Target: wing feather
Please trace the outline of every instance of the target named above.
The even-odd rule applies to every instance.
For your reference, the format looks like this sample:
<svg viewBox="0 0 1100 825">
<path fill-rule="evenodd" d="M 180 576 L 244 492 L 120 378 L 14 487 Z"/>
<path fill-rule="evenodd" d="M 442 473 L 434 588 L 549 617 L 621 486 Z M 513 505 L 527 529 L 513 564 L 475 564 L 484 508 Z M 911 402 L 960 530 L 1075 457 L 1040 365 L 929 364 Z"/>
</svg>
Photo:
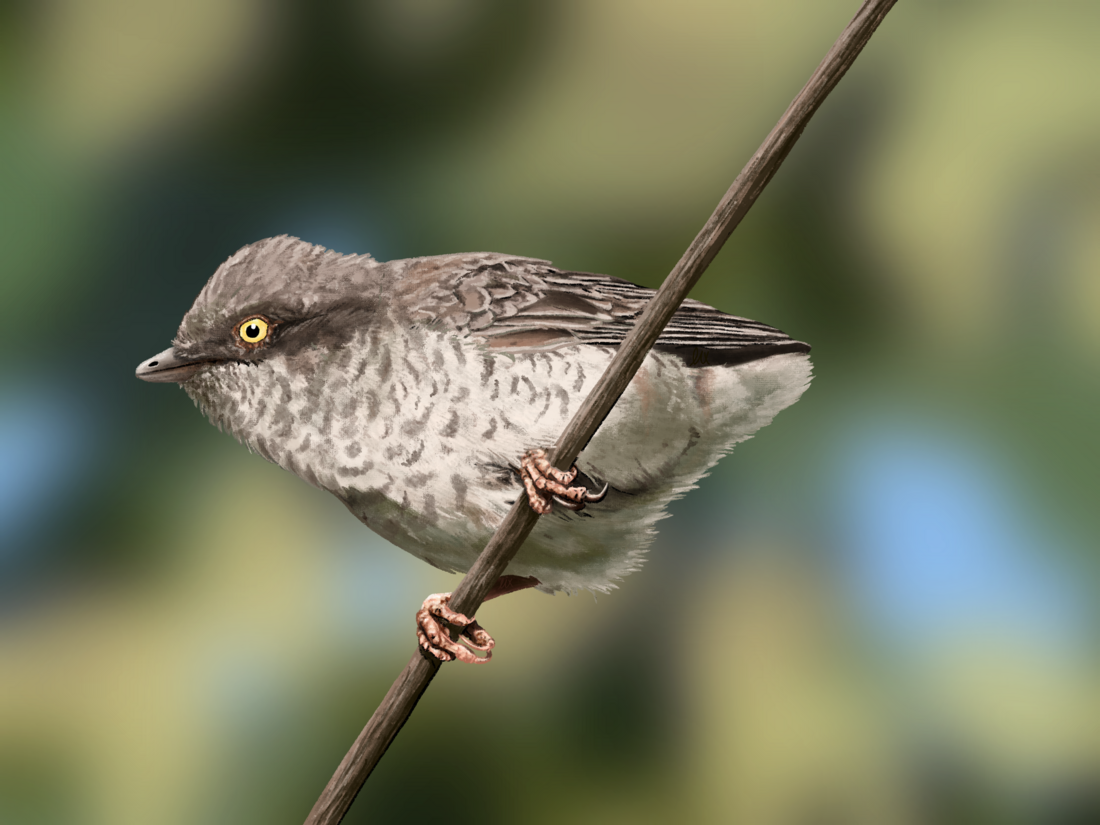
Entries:
<svg viewBox="0 0 1100 825">
<path fill-rule="evenodd" d="M 577 344 L 619 346 L 656 291 L 611 276 L 558 270 L 545 261 L 485 253 L 409 260 L 410 268 L 402 275 L 413 319 L 426 324 L 441 325 L 483 340 L 489 348 L 508 352 L 546 351 Z M 691 298 L 684 302 L 656 342 L 658 348 L 679 353 L 693 363 L 713 364 L 754 359 L 781 352 L 809 352 L 809 346 L 764 323 L 727 314 Z"/>
</svg>

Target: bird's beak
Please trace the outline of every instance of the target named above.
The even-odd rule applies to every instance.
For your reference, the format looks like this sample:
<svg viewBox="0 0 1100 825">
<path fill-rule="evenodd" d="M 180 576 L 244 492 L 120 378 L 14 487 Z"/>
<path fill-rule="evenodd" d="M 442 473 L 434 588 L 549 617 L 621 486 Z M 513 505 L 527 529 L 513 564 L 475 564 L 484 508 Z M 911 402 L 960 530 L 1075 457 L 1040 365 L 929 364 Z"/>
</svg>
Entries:
<svg viewBox="0 0 1100 825">
<path fill-rule="evenodd" d="M 171 347 L 143 362 L 138 366 L 135 372 L 137 378 L 150 382 L 179 383 L 185 381 L 211 364 L 210 360 L 187 359 L 180 355 Z"/>
</svg>

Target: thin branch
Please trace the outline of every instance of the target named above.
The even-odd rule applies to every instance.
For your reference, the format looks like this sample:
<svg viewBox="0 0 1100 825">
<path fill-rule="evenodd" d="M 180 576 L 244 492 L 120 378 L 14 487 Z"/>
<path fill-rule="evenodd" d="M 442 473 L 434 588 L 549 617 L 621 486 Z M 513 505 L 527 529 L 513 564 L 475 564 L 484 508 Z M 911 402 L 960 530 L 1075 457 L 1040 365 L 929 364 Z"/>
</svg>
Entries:
<svg viewBox="0 0 1100 825">
<path fill-rule="evenodd" d="M 625 390 L 666 324 L 778 169 L 814 113 L 854 61 L 896 0 L 866 0 L 798 95 L 737 178 L 619 348 L 613 360 L 559 439 L 553 461 L 561 469 L 569 468 Z M 336 770 L 307 819 L 305 825 L 335 825 L 340 822 L 365 781 L 410 715 L 440 666 L 438 662 L 421 654 L 418 648 Z M 522 494 L 451 597 L 451 607 L 472 617 L 539 519 Z"/>
</svg>

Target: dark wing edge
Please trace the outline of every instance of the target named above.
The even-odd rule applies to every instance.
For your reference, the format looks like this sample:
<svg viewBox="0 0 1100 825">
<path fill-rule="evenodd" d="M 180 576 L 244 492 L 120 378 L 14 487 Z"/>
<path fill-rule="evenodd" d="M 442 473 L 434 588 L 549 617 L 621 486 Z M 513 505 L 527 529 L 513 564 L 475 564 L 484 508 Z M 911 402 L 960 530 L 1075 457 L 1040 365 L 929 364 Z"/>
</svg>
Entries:
<svg viewBox="0 0 1100 825">
<path fill-rule="evenodd" d="M 691 365 L 709 365 L 739 363 L 785 352 L 810 352 L 810 346 L 767 324 L 743 317 L 730 315 L 694 299 L 686 299 L 670 320 L 654 344 L 656 349 L 677 354 Z M 625 307 L 631 307 L 631 313 L 618 313 L 612 322 L 600 321 L 592 324 L 577 336 L 583 343 L 616 346 L 622 342 L 651 298 L 655 295 L 655 291 L 617 278 L 579 273 L 562 273 L 567 276 L 598 280 L 602 294 L 613 296 Z"/>
<path fill-rule="evenodd" d="M 441 324 L 483 340 L 490 350 L 508 352 L 548 351 L 580 343 L 599 346 L 619 346 L 656 291 L 612 276 L 557 270 L 544 261 L 481 253 L 476 266 L 459 268 L 444 283 L 436 282 L 430 300 L 419 302 L 414 311 L 424 323 Z M 692 298 L 682 304 L 656 342 L 655 348 L 678 355 L 688 364 L 700 366 L 737 363 L 786 352 L 810 352 L 809 344 L 794 340 L 774 327 L 746 318 L 729 315 Z"/>
</svg>

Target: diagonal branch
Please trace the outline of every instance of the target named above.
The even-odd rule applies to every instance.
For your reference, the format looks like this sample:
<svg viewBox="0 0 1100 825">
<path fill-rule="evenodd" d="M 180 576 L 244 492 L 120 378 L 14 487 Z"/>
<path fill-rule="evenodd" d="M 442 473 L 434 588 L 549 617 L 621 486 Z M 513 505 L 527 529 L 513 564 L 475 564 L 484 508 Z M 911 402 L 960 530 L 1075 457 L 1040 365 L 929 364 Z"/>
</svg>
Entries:
<svg viewBox="0 0 1100 825">
<path fill-rule="evenodd" d="M 617 351 L 614 358 L 559 440 L 553 461 L 561 469 L 569 468 L 627 387 L 666 324 L 780 166 L 816 110 L 851 65 L 896 0 L 866 0 L 753 157 L 748 162 Z M 363 784 L 408 717 L 440 666 L 436 660 L 421 655 L 419 648 L 393 685 L 337 769 L 307 819 L 305 825 L 335 825 L 340 822 Z M 449 606 L 471 617 L 534 527 L 538 517 L 521 495 L 454 593 Z"/>
</svg>

